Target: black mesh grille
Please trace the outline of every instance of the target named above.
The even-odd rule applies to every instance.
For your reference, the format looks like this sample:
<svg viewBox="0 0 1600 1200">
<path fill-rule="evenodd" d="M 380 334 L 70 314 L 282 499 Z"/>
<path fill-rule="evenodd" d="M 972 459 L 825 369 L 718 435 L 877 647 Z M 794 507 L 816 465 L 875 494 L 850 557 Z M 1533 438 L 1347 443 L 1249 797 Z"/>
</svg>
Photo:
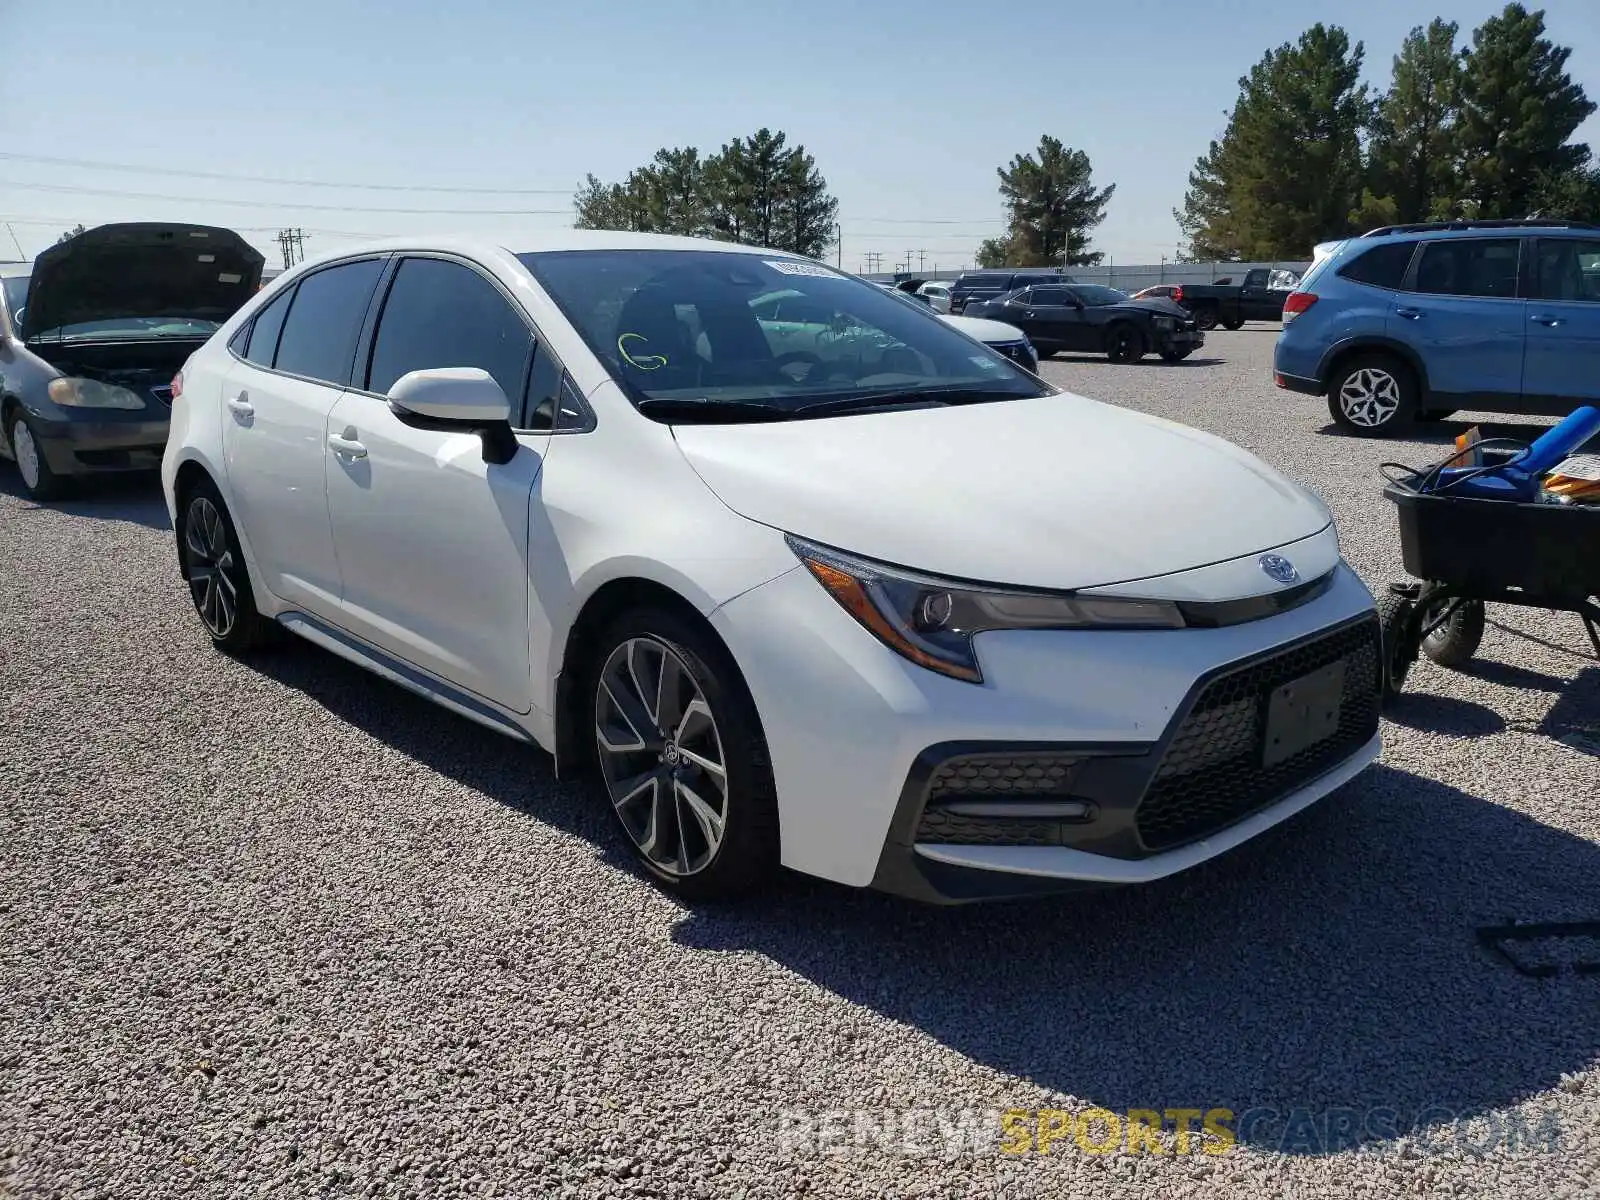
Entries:
<svg viewBox="0 0 1600 1200">
<path fill-rule="evenodd" d="M 1046 751 L 964 755 L 942 762 L 930 776 L 924 809 L 916 832 L 917 841 L 965 844 L 1060 845 L 1066 841 L 1061 821 L 1050 817 L 955 813 L 939 806 L 953 801 L 1044 801 L 1068 797 L 1081 760 L 1075 757 Z"/>
<path fill-rule="evenodd" d="M 1277 800 L 1337 765 L 1373 737 L 1378 722 L 1378 625 L 1371 619 L 1219 677 L 1208 685 L 1172 739 L 1138 809 L 1137 824 L 1141 841 L 1151 850 L 1167 848 L 1210 834 Z M 1267 700 L 1274 689 L 1342 659 L 1347 661 L 1338 728 L 1331 736 L 1270 767 L 1262 766 Z"/>
</svg>

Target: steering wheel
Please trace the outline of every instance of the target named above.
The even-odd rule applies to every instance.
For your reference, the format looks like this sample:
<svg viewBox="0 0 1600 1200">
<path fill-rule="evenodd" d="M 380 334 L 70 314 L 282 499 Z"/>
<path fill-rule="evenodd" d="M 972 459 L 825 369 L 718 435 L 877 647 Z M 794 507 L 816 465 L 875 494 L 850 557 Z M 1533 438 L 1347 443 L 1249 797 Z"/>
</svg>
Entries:
<svg viewBox="0 0 1600 1200">
<path fill-rule="evenodd" d="M 777 356 L 775 360 L 778 370 L 786 372 L 789 366 L 804 363 L 807 367 L 806 375 L 800 378 L 809 378 L 810 374 L 822 365 L 822 359 L 817 355 L 808 351 L 792 351 Z"/>
</svg>

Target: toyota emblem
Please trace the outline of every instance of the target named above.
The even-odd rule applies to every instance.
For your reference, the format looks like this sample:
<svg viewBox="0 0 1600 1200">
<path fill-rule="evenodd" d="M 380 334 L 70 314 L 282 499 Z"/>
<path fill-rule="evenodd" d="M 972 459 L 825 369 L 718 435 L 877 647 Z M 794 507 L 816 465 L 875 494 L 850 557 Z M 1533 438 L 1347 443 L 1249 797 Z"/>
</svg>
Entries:
<svg viewBox="0 0 1600 1200">
<path fill-rule="evenodd" d="M 1258 561 L 1260 567 L 1267 576 L 1278 583 L 1287 585 L 1297 582 L 1300 577 L 1297 569 L 1289 560 L 1279 555 L 1269 553 L 1261 556 Z"/>
</svg>

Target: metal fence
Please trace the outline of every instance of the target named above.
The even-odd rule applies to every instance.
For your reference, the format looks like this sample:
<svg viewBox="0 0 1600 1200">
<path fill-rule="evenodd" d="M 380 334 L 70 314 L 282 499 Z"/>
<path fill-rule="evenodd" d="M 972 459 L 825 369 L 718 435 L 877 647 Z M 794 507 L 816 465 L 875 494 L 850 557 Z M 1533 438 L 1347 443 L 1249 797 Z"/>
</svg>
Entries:
<svg viewBox="0 0 1600 1200">
<path fill-rule="evenodd" d="M 1303 274 L 1312 264 L 1308 261 L 1302 261 L 1129 264 L 1108 263 L 1097 266 L 1067 268 L 1065 272 L 1078 282 L 1107 285 L 1130 293 L 1159 284 L 1194 284 L 1232 282 L 1241 283 L 1245 272 L 1254 268 L 1291 271 L 1298 275 Z M 894 282 L 897 278 L 911 278 L 916 274 L 882 272 L 863 276 L 878 282 Z M 941 269 L 920 277 L 951 282 L 962 272 Z"/>
</svg>

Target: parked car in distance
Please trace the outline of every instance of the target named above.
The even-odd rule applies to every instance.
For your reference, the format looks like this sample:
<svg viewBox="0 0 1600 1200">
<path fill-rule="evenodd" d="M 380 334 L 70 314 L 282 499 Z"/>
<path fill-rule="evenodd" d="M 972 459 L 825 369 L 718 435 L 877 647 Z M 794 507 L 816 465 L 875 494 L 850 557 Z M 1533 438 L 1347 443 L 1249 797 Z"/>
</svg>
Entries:
<svg viewBox="0 0 1600 1200">
<path fill-rule="evenodd" d="M 686 899 L 726 896 L 770 882 L 781 865 L 841 882 L 949 901 L 1160 879 L 1235 847 L 1340 787 L 1378 754 L 1379 636 L 1372 595 L 1345 562 L 1322 500 L 1232 444 L 1156 417 L 1061 392 L 910 304 L 807 258 L 753 247 L 656 235 L 560 230 L 511 248 L 488 239 L 393 239 L 296 266 L 255 297 L 183 366 L 162 475 L 182 576 L 203 629 L 221 649 L 244 654 L 285 628 L 488 727 L 552 752 L 560 778 L 583 771 L 645 873 Z M 772 295 L 794 292 L 794 314 L 831 331 L 797 350 Z M 1160 465 L 1160 487 L 1130 486 L 1130 463 Z"/>
<path fill-rule="evenodd" d="M 1086 284 L 1033 284 L 999 299 L 968 304 L 963 314 L 1002 321 L 1023 330 L 1042 358 L 1064 350 L 1106 354 L 1113 362 L 1136 362 L 1152 351 L 1168 362 L 1180 362 L 1205 343 L 1204 334 L 1197 329 L 1194 317 L 1173 301 L 1161 298 L 1137 300 L 1116 289 Z"/>
<path fill-rule="evenodd" d="M 1333 421 L 1351 433 L 1372 436 L 1401 432 L 1414 421 L 1438 421 L 1459 410 L 1557 416 L 1600 401 L 1600 225 L 1545 220 L 1440 222 L 1385 227 L 1334 245 L 1311 269 L 1287 303 L 1273 363 L 1278 387 L 1326 397 Z"/>
<path fill-rule="evenodd" d="M 1041 268 L 972 271 L 962 273 L 951 286 L 950 297 L 951 301 L 950 312 L 961 314 L 968 303 L 998 298 L 1034 282 L 1055 283 L 1072 283 L 1073 279 L 1058 269 Z"/>
<path fill-rule="evenodd" d="M 15 461 L 26 493 L 38 502 L 58 498 L 75 476 L 159 468 L 167 437 L 173 378 L 183 361 L 257 290 L 264 257 L 231 230 L 169 223 L 126 223 L 99 226 L 46 249 L 29 267 L 0 269 L 0 454 Z"/>
<path fill-rule="evenodd" d="M 1193 313 L 1201 329 L 1209 331 L 1219 325 L 1228 330 L 1238 330 L 1247 320 L 1281 321 L 1285 299 L 1297 285 L 1299 277 L 1290 271 L 1265 268 L 1253 268 L 1245 272 L 1242 283 L 1235 285 L 1230 280 L 1209 284 L 1180 284 L 1170 297 Z"/>
<path fill-rule="evenodd" d="M 952 327 L 995 350 L 1031 372 L 1037 373 L 1040 357 L 1036 349 L 1023 332 L 1017 327 L 998 321 L 937 312 L 939 318 Z M 932 298 L 921 290 L 924 285 L 916 281 L 907 281 L 897 285 L 882 284 L 878 286 L 914 305 L 932 308 Z"/>
<path fill-rule="evenodd" d="M 930 305 L 936 313 L 949 314 L 951 307 L 951 284 L 937 281 L 929 281 L 920 285 L 917 291 L 919 295 L 926 297 Z"/>
</svg>

